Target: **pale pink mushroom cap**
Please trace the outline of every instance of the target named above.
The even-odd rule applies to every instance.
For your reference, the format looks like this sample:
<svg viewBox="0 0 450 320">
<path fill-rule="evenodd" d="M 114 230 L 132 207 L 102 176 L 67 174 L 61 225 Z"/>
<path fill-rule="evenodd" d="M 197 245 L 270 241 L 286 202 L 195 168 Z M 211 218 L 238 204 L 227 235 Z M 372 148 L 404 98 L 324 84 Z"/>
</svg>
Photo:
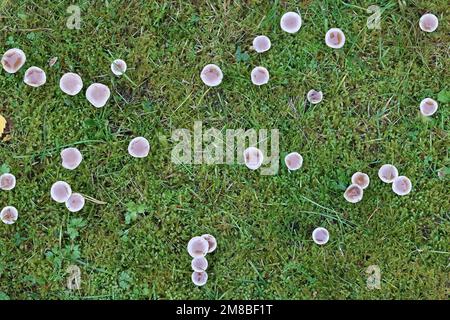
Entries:
<svg viewBox="0 0 450 320">
<path fill-rule="evenodd" d="M 206 272 L 205 271 L 201 272 L 195 272 L 195 270 L 192 274 L 192 282 L 197 286 L 202 286 L 206 284 L 208 279 L 208 276 Z"/>
<path fill-rule="evenodd" d="M 426 32 L 433 32 L 438 28 L 439 22 L 438 18 L 433 14 L 427 13 L 429 14 L 425 14 L 420 18 L 419 23 L 419 25 L 422 30 Z"/>
<path fill-rule="evenodd" d="M 381 180 L 386 183 L 391 183 L 395 180 L 394 179 L 398 177 L 398 171 L 396 167 L 390 164 L 386 164 L 382 166 L 381 166 L 378 172 L 378 175 Z"/>
<path fill-rule="evenodd" d="M 208 262 L 206 258 L 204 257 L 197 257 L 199 258 L 194 258 L 191 263 L 191 265 L 192 269 L 196 272 L 201 272 L 206 271 L 206 270 L 208 267 Z"/>
<path fill-rule="evenodd" d="M 13 224 L 17 221 L 18 217 L 18 211 L 15 207 L 11 206 L 6 206 L 8 207 L 3 208 L 1 212 L 0 213 L 0 217 L 3 223 L 8 224 L 8 225 Z"/>
<path fill-rule="evenodd" d="M 57 181 L 52 185 L 51 190 L 51 198 L 55 201 L 59 203 L 63 203 L 67 201 L 70 197 L 72 193 L 72 192 L 71 188 L 69 184 L 63 181 Z"/>
<path fill-rule="evenodd" d="M 326 244 L 329 240 L 329 234 L 328 230 L 322 227 L 315 228 L 312 234 L 313 241 L 317 244 L 322 245 Z"/>
<path fill-rule="evenodd" d="M 253 41 L 253 47 L 256 52 L 261 53 L 268 51 L 271 47 L 271 43 L 270 39 L 266 36 L 262 35 L 255 37 Z"/>
<path fill-rule="evenodd" d="M 3 55 L 1 61 L 3 68 L 7 73 L 11 73 L 11 74 L 15 73 L 25 64 L 26 60 L 26 58 L 25 54 L 22 50 L 17 48 L 13 48 L 6 51 Z"/>
<path fill-rule="evenodd" d="M 86 97 L 87 99 L 94 107 L 99 108 L 103 107 L 107 102 L 110 97 L 110 90 L 106 85 L 99 83 L 94 83 L 89 86 L 86 91 Z"/>
<path fill-rule="evenodd" d="M 143 137 L 137 137 L 133 139 L 132 139 L 128 147 L 128 153 L 132 156 L 138 158 L 142 158 L 146 157 L 149 153 L 150 147 L 150 145 L 147 139 Z"/>
<path fill-rule="evenodd" d="M 244 150 L 244 162 L 247 167 L 252 170 L 256 170 L 257 169 L 262 165 L 263 161 L 264 160 L 262 151 L 255 147 L 250 147 Z"/>
<path fill-rule="evenodd" d="M 83 82 L 81 78 L 78 74 L 68 72 L 70 73 L 66 73 L 61 77 L 60 82 L 60 89 L 65 93 L 69 95 L 73 96 L 77 94 L 82 90 L 83 86 Z"/>
<path fill-rule="evenodd" d="M 15 176 L 9 173 L 5 173 L 0 176 L 0 189 L 5 190 L 13 190 L 16 185 L 16 180 Z"/>
<path fill-rule="evenodd" d="M 299 31 L 302 25 L 302 21 L 301 17 L 298 13 L 292 12 L 286 12 L 282 17 L 280 21 L 280 25 L 282 30 L 289 33 L 295 33 Z"/>
<path fill-rule="evenodd" d="M 114 75 L 119 76 L 123 75 L 126 71 L 127 69 L 127 65 L 125 61 L 121 59 L 115 59 L 111 64 L 111 71 L 112 71 Z"/>
<path fill-rule="evenodd" d="M 62 166 L 67 169 L 72 170 L 76 169 L 80 164 L 82 162 L 83 158 L 81 153 L 77 148 L 71 147 L 72 148 L 67 148 L 61 151 Z"/>
<path fill-rule="evenodd" d="M 317 91 L 313 89 L 307 93 L 307 99 L 310 103 L 314 104 L 318 104 L 319 103 L 323 100 L 323 95 L 322 91 Z"/>
<path fill-rule="evenodd" d="M 303 164 L 303 158 L 300 154 L 296 152 L 293 152 L 286 155 L 285 159 L 285 163 L 288 169 L 292 171 L 293 171 L 297 170 L 301 168 Z"/>
<path fill-rule="evenodd" d="M 352 184 L 356 184 L 360 186 L 362 189 L 366 189 L 369 185 L 370 183 L 370 179 L 368 175 L 364 173 L 360 172 L 357 172 L 353 174 L 351 178 Z"/>
<path fill-rule="evenodd" d="M 352 203 L 356 203 L 361 201 L 363 197 L 363 190 L 360 186 L 356 184 L 353 184 L 349 186 L 344 193 L 344 197 L 348 202 Z"/>
<path fill-rule="evenodd" d="M 213 64 L 207 64 L 202 70 L 200 76 L 205 85 L 215 87 L 213 86 L 218 86 L 222 81 L 223 77 L 223 74 L 221 70 L 217 65 Z"/>
<path fill-rule="evenodd" d="M 208 252 L 209 248 L 209 244 L 208 241 L 201 237 L 196 236 L 191 239 L 188 244 L 187 249 L 189 254 L 194 258 L 204 257 Z"/>
<path fill-rule="evenodd" d="M 208 253 L 214 252 L 217 247 L 217 242 L 214 236 L 213 236 L 209 234 L 205 234 L 200 237 L 204 238 L 207 241 L 209 246 L 208 249 Z"/>
<path fill-rule="evenodd" d="M 267 84 L 269 80 L 269 73 L 267 69 L 263 67 L 259 66 L 253 69 L 251 73 L 251 77 L 252 83 L 259 86 L 262 85 Z"/>
<path fill-rule="evenodd" d="M 392 190 L 398 195 L 402 196 L 406 195 L 410 193 L 412 189 L 412 184 L 410 180 L 410 179 L 405 176 L 400 176 L 396 178 L 395 178 L 392 184 Z"/>
<path fill-rule="evenodd" d="M 24 78 L 24 82 L 28 85 L 34 87 L 38 87 L 44 85 L 46 82 L 46 75 L 44 71 L 40 68 L 35 66 L 32 66 L 26 70 Z"/>
<path fill-rule="evenodd" d="M 67 209 L 71 212 L 77 212 L 84 208 L 85 203 L 85 199 L 81 194 L 77 193 L 72 193 L 68 200 L 65 202 Z"/>
<path fill-rule="evenodd" d="M 420 111 L 422 115 L 427 116 L 432 116 L 438 109 L 438 104 L 435 100 L 430 98 L 425 98 L 427 99 L 422 100 L 420 104 Z"/>
<path fill-rule="evenodd" d="M 326 45 L 332 48 L 337 49 L 341 48 L 344 46 L 346 39 L 345 35 L 341 29 L 337 28 L 331 28 L 326 34 L 325 39 Z"/>
</svg>

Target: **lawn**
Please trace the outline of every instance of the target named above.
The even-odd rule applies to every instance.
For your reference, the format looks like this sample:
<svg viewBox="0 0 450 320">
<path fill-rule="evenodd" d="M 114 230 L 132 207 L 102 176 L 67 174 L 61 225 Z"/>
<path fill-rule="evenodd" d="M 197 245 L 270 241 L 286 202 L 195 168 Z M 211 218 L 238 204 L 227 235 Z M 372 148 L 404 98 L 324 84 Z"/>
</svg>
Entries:
<svg viewBox="0 0 450 320">
<path fill-rule="evenodd" d="M 382 29 L 368 29 L 366 23 L 371 14 L 365 11 L 374 1 L 281 1 L 74 1 L 0 1 L 0 52 L 19 47 L 28 55 L 26 64 L 17 74 L 0 73 L 0 112 L 11 124 L 10 134 L 0 142 L 0 171 L 13 173 L 18 179 L 15 190 L 0 192 L 0 208 L 11 204 L 19 209 L 19 218 L 14 225 L 0 224 L 0 298 L 21 299 L 447 299 L 449 287 L 449 119 L 449 52 L 448 1 L 427 1 L 380 0 Z M 240 164 L 176 164 L 171 161 L 172 132 L 183 127 L 192 131 L 195 121 L 203 121 L 203 129 L 278 129 L 280 133 L 280 169 L 276 175 L 263 175 Z M 216 236 L 219 248 L 209 256 L 208 284 L 197 288 L 191 281 L 191 259 L 186 249 L 190 237 L 207 233 Z M 57 180 L 67 181 L 75 191 L 94 198 L 75 214 L 50 199 L 50 187 Z M 377 177 L 378 168 L 390 162 L 413 181 L 411 194 L 401 197 Z M 354 205 L 344 200 L 343 194 L 354 171 L 366 172 L 372 179 L 362 201 Z M 105 108 L 95 109 L 85 98 L 85 88 L 96 81 L 110 87 L 111 97 Z M 66 95 L 59 88 L 59 78 L 68 71 L 79 73 L 84 81 L 84 90 L 74 97 Z M 61 167 L 60 151 L 68 146 L 77 146 L 85 158 L 77 170 L 69 171 Z M 219 87 L 205 87 L 198 74 L 210 62 L 220 66 L 225 77 Z M 148 158 L 136 159 L 127 154 L 128 142 L 137 135 L 148 138 L 152 147 Z M 283 12 L 300 11 L 304 24 L 297 34 L 282 32 L 279 22 Z M 48 83 L 35 89 L 23 83 L 24 71 L 32 65 L 45 69 Z M 347 38 L 344 48 L 337 50 L 325 46 L 324 35 L 332 27 L 342 28 Z M 419 17 L 428 11 L 439 17 L 439 28 L 431 34 L 419 30 Z M 270 71 L 270 83 L 259 87 L 250 82 L 250 71 L 261 64 Z M 68 266 L 77 265 L 81 270 L 81 289 L 71 291 L 66 287 Z M 301 170 L 288 172 L 283 157 L 294 150 L 302 154 L 304 161 Z M 251 47 L 254 36 L 265 33 L 272 41 L 272 49 L 259 55 Z M 439 101 L 439 110 L 431 117 L 420 116 L 420 101 L 428 96 Z M 368 290 L 366 268 L 375 265 L 381 269 L 381 288 Z M 330 241 L 324 246 L 315 245 L 310 235 L 318 225 L 329 229 Z M 70 4 L 79 5 L 81 18 L 80 29 L 69 29 L 66 23 L 71 14 L 66 11 Z M 124 59 L 128 65 L 126 76 L 114 77 L 109 66 L 115 58 Z M 313 88 L 323 91 L 325 100 L 312 107 L 306 100 L 306 93 Z M 56 57 L 58 62 L 49 67 L 49 60 Z"/>
</svg>

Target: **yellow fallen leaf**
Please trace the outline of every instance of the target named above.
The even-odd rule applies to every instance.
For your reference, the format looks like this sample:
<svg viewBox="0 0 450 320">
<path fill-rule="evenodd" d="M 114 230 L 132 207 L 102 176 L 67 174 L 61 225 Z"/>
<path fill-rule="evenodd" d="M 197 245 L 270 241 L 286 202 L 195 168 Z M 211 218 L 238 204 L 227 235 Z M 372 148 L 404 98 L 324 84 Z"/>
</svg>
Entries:
<svg viewBox="0 0 450 320">
<path fill-rule="evenodd" d="M 0 117 L 0 137 L 3 134 L 4 130 L 6 127 L 6 120 L 1 114 Z"/>
</svg>

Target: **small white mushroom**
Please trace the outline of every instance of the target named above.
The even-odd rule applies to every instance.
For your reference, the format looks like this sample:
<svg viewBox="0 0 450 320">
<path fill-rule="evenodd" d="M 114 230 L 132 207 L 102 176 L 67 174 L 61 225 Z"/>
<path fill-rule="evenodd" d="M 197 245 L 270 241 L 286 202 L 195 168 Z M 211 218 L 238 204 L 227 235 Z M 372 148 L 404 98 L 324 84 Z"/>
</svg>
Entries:
<svg viewBox="0 0 450 320">
<path fill-rule="evenodd" d="M 425 98 L 427 99 L 422 100 L 420 104 L 420 111 L 423 116 L 432 116 L 438 109 L 438 104 L 436 100 L 429 98 Z"/>
<path fill-rule="evenodd" d="M 204 257 L 208 252 L 209 248 L 209 244 L 207 240 L 206 240 L 202 237 L 196 236 L 191 239 L 188 243 L 187 249 L 189 254 L 194 258 Z"/>
<path fill-rule="evenodd" d="M 0 176 L 0 189 L 5 190 L 13 190 L 16 185 L 16 179 L 14 175 L 9 173 L 5 173 Z"/>
<path fill-rule="evenodd" d="M 82 162 L 83 158 L 81 153 L 77 148 L 71 147 L 72 148 L 67 148 L 61 151 L 62 166 L 67 169 L 72 170 L 76 169 L 80 164 Z"/>
<path fill-rule="evenodd" d="M 123 75 L 126 71 L 127 69 L 127 65 L 125 61 L 121 59 L 115 59 L 111 64 L 111 71 L 112 71 L 114 75 L 119 76 Z"/>
<path fill-rule="evenodd" d="M 107 102 L 110 97 L 110 90 L 106 85 L 99 83 L 94 83 L 89 86 L 86 91 L 86 97 L 87 99 L 94 107 L 99 108 L 103 107 Z"/>
<path fill-rule="evenodd" d="M 255 37 L 253 41 L 253 47 L 256 52 L 261 53 L 268 51 L 271 47 L 271 43 L 270 39 L 266 36 L 262 35 Z"/>
<path fill-rule="evenodd" d="M 393 180 L 392 186 L 392 190 L 398 195 L 402 196 L 406 195 L 410 193 L 412 189 L 412 184 L 410 180 L 410 179 L 405 176 L 399 176 Z"/>
<path fill-rule="evenodd" d="M 26 58 L 25 54 L 22 50 L 17 48 L 13 48 L 6 51 L 3 55 L 1 61 L 3 68 L 7 73 L 11 73 L 11 74 L 15 73 L 25 64 L 26 60 Z"/>
<path fill-rule="evenodd" d="M 205 234 L 200 237 L 204 238 L 207 241 L 209 246 L 208 249 L 208 253 L 214 252 L 217 247 L 217 242 L 214 236 L 213 236 L 209 234 Z"/>
<path fill-rule="evenodd" d="M 360 186 L 356 184 L 353 184 L 349 186 L 344 193 L 344 197 L 348 202 L 353 203 L 357 203 L 361 201 L 363 197 L 363 190 Z"/>
<path fill-rule="evenodd" d="M 71 212 L 77 212 L 83 209 L 83 208 L 85 204 L 85 199 L 81 194 L 77 193 L 72 193 L 68 200 L 65 202 L 67 209 Z"/>
<path fill-rule="evenodd" d="M 322 91 L 317 91 L 313 89 L 307 93 L 307 100 L 312 104 L 316 104 L 320 103 L 323 99 L 323 95 Z"/>
<path fill-rule="evenodd" d="M 146 157 L 149 153 L 150 147 L 150 145 L 147 139 L 143 137 L 136 137 L 130 141 L 128 148 L 128 153 L 132 156 L 138 158 L 142 158 Z"/>
<path fill-rule="evenodd" d="M 256 170 L 257 169 L 262 165 L 263 161 L 263 155 L 262 151 L 255 147 L 250 147 L 244 150 L 244 162 L 247 167 L 252 170 Z"/>
<path fill-rule="evenodd" d="M 221 83 L 223 78 L 223 74 L 221 70 L 217 65 L 213 64 L 207 64 L 202 70 L 200 76 L 205 85 L 210 86 L 212 87 L 217 86 Z"/>
<path fill-rule="evenodd" d="M 289 33 L 295 33 L 299 31 L 302 25 L 302 21 L 301 17 L 298 13 L 292 12 L 286 12 L 282 17 L 280 21 L 280 25 L 282 30 Z"/>
<path fill-rule="evenodd" d="M 11 206 L 7 206 L 2 209 L 0 213 L 0 217 L 3 223 L 8 224 L 8 225 L 13 224 L 17 221 L 18 217 L 18 211 L 15 207 Z"/>
<path fill-rule="evenodd" d="M 332 48 L 337 49 L 341 48 L 344 46 L 346 39 L 345 35 L 341 29 L 337 28 L 331 28 L 326 34 L 325 39 L 326 45 Z"/>
<path fill-rule="evenodd" d="M 268 83 L 270 77 L 269 74 L 268 70 L 266 68 L 259 66 L 253 69 L 251 73 L 251 79 L 253 84 L 260 86 Z"/>
<path fill-rule="evenodd" d="M 201 272 L 195 272 L 195 270 L 192 274 L 191 278 L 193 283 L 197 286 L 202 286 L 206 284 L 208 279 L 208 276 L 206 272 L 205 271 Z"/>
<path fill-rule="evenodd" d="M 378 175 L 381 180 L 386 183 L 392 183 L 397 176 L 398 178 L 398 171 L 396 167 L 390 164 L 386 164 L 382 166 L 381 166 L 378 172 Z"/>
<path fill-rule="evenodd" d="M 198 272 L 202 272 L 207 270 L 208 266 L 208 262 L 206 258 L 204 257 L 197 257 L 199 258 L 194 258 L 191 263 L 191 268 L 192 266 L 193 271 Z"/>
<path fill-rule="evenodd" d="M 28 85 L 34 87 L 38 87 L 44 85 L 46 82 L 46 75 L 44 71 L 40 68 L 35 66 L 32 66 L 26 70 L 24 77 L 24 82 Z"/>
<path fill-rule="evenodd" d="M 63 181 L 57 181 L 52 185 L 51 190 L 51 198 L 55 201 L 59 203 L 63 203 L 67 201 L 70 197 L 72 193 L 72 192 L 71 188 L 69 184 Z"/>
<path fill-rule="evenodd" d="M 303 164 L 303 158 L 300 154 L 296 152 L 293 152 L 286 155 L 285 159 L 285 163 L 288 169 L 292 171 L 293 171 L 297 170 L 301 168 Z"/>
<path fill-rule="evenodd" d="M 439 22 L 438 18 L 433 14 L 427 13 L 429 14 L 425 14 L 420 18 L 419 23 L 419 25 L 422 30 L 426 32 L 433 32 L 438 28 Z"/>
<path fill-rule="evenodd" d="M 329 240 L 329 234 L 328 230 L 322 227 L 315 228 L 312 234 L 313 241 L 317 244 L 322 245 L 326 244 Z"/>
<path fill-rule="evenodd" d="M 83 82 L 81 78 L 78 74 L 69 72 L 70 73 L 66 73 L 61 77 L 60 82 L 60 89 L 65 93 L 69 95 L 73 96 L 77 94 L 82 90 L 83 86 Z"/>
<path fill-rule="evenodd" d="M 366 189 L 369 185 L 370 183 L 370 179 L 368 175 L 364 173 L 360 172 L 357 172 L 353 174 L 351 178 L 352 184 L 356 184 L 360 186 L 362 189 Z"/>
</svg>

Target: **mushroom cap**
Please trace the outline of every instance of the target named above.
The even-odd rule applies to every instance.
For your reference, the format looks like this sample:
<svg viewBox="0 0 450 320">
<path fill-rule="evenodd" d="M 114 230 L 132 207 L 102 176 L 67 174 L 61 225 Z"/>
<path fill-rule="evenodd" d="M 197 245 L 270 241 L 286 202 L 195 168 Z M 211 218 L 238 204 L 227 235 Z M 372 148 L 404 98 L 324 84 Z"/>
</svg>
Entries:
<svg viewBox="0 0 450 320">
<path fill-rule="evenodd" d="M 213 64 L 207 64 L 202 70 L 200 74 L 200 76 L 205 85 L 210 86 L 212 87 L 217 86 L 221 83 L 223 78 L 223 74 L 221 70 L 217 65 Z"/>
<path fill-rule="evenodd" d="M 438 102 L 433 99 L 429 98 L 425 98 L 425 99 L 421 101 L 420 106 L 420 111 L 423 116 L 432 116 L 438 109 Z"/>
<path fill-rule="evenodd" d="M 323 99 L 323 95 L 322 91 L 317 91 L 313 89 L 307 93 L 307 100 L 312 104 L 316 104 L 320 103 Z"/>
<path fill-rule="evenodd" d="M 136 137 L 130 141 L 128 148 L 128 153 L 132 156 L 138 158 L 142 158 L 146 157 L 149 153 L 150 147 L 150 145 L 147 139 L 143 137 Z"/>
<path fill-rule="evenodd" d="M 344 197 L 348 202 L 352 203 L 356 203 L 361 201 L 363 197 L 363 190 L 359 185 L 355 184 L 351 184 L 346 190 L 344 193 Z"/>
<path fill-rule="evenodd" d="M 77 193 L 72 193 L 71 195 L 65 203 L 67 208 L 70 212 L 77 212 L 84 208 L 85 203 L 85 199 L 81 194 Z"/>
<path fill-rule="evenodd" d="M 410 193 L 412 189 L 412 184 L 410 180 L 410 179 L 405 176 L 399 176 L 394 179 L 392 185 L 392 189 L 397 195 L 404 196 Z"/>
<path fill-rule="evenodd" d="M 83 86 L 83 82 L 81 78 L 78 74 L 69 72 L 70 73 L 66 73 L 61 77 L 59 85 L 60 85 L 60 89 L 65 93 L 72 96 L 76 95 L 82 90 Z"/>
<path fill-rule="evenodd" d="M 217 247 L 217 242 L 215 237 L 209 234 L 205 234 L 201 236 L 201 237 L 207 241 L 209 246 L 208 249 L 208 253 L 214 252 Z"/>
<path fill-rule="evenodd" d="M 353 174 L 351 178 L 352 184 L 356 184 L 360 186 L 362 189 L 366 189 L 369 185 L 370 183 L 370 179 L 368 175 L 364 173 L 360 172 L 357 172 Z"/>
<path fill-rule="evenodd" d="M 344 46 L 346 39 L 344 32 L 341 29 L 337 28 L 331 28 L 326 34 L 325 39 L 326 45 L 332 48 L 337 49 L 341 48 Z"/>
<path fill-rule="evenodd" d="M 46 75 L 44 71 L 40 68 L 35 66 L 32 66 L 26 70 L 24 77 L 24 82 L 28 85 L 34 87 L 38 87 L 44 85 L 46 82 Z"/>
<path fill-rule="evenodd" d="M 118 76 L 123 75 L 126 71 L 127 69 L 127 65 L 125 61 L 121 59 L 115 59 L 111 64 L 111 71 L 112 71 L 114 75 Z"/>
<path fill-rule="evenodd" d="M 303 164 L 303 158 L 300 154 L 296 152 L 293 152 L 286 155 L 285 159 L 285 163 L 288 169 L 292 171 L 293 171 L 297 170 L 301 168 Z"/>
<path fill-rule="evenodd" d="M 195 272 L 195 270 L 192 274 L 191 278 L 193 283 L 197 286 L 202 286 L 206 284 L 208 279 L 208 276 L 206 272 L 205 271 L 201 272 Z"/>
<path fill-rule="evenodd" d="M 99 83 L 93 83 L 87 88 L 86 93 L 86 97 L 87 99 L 94 107 L 99 108 L 103 107 L 107 102 L 110 97 L 110 90 L 106 85 Z"/>
<path fill-rule="evenodd" d="M 8 225 L 13 224 L 17 221 L 18 217 L 18 211 L 15 207 L 11 206 L 7 206 L 2 209 L 0 213 L 0 217 L 3 223 L 8 224 Z"/>
<path fill-rule="evenodd" d="M 6 72 L 11 74 L 15 73 L 25 64 L 26 60 L 26 56 L 24 52 L 20 49 L 16 48 L 14 48 L 7 50 L 3 55 L 1 61 L 3 68 Z"/>
<path fill-rule="evenodd" d="M 312 236 L 313 240 L 316 244 L 322 245 L 326 244 L 329 240 L 329 234 L 328 230 L 322 227 L 318 227 L 312 232 Z"/>
<path fill-rule="evenodd" d="M 244 162 L 247 167 L 252 170 L 255 170 L 259 168 L 262 164 L 264 159 L 262 151 L 255 147 L 250 147 L 246 149 L 245 149 L 243 154 L 244 156 Z"/>
<path fill-rule="evenodd" d="M 268 83 L 270 76 L 268 70 L 264 67 L 258 66 L 254 68 L 251 73 L 251 79 L 253 84 L 260 86 Z"/>
<path fill-rule="evenodd" d="M 14 189 L 14 188 L 16 185 L 16 179 L 14 175 L 9 173 L 5 173 L 1 175 L 0 176 L 0 189 L 5 191 Z"/>
<path fill-rule="evenodd" d="M 419 21 L 419 25 L 421 29 L 422 30 L 426 32 L 433 32 L 438 28 L 439 22 L 438 18 L 434 14 L 429 13 L 422 15 L 422 16 Z"/>
<path fill-rule="evenodd" d="M 386 183 L 391 183 L 395 180 L 394 179 L 398 177 L 398 171 L 396 167 L 390 164 L 385 164 L 381 166 L 378 172 L 378 175 L 381 180 Z"/>
<path fill-rule="evenodd" d="M 299 31 L 302 25 L 302 21 L 301 17 L 298 13 L 294 12 L 288 12 L 284 14 L 283 15 L 280 21 L 280 25 L 282 30 L 289 33 L 295 33 Z"/>
<path fill-rule="evenodd" d="M 52 185 L 51 190 L 51 198 L 55 201 L 59 203 L 63 203 L 67 201 L 70 197 L 72 193 L 72 192 L 71 188 L 69 184 L 63 181 L 57 181 Z"/>
<path fill-rule="evenodd" d="M 208 252 L 209 248 L 209 244 L 207 240 L 206 240 L 202 237 L 196 236 L 191 239 L 188 243 L 187 249 L 189 254 L 194 258 L 204 257 Z"/>
<path fill-rule="evenodd" d="M 71 147 L 72 148 L 67 148 L 61 151 L 62 166 L 67 169 L 72 170 L 76 169 L 79 166 L 83 159 L 83 157 L 81 153 L 77 148 Z"/>
<path fill-rule="evenodd" d="M 198 272 L 205 272 L 208 267 L 208 262 L 206 258 L 204 257 L 196 257 L 198 258 L 194 258 L 191 263 L 191 268 L 192 266 L 193 271 Z"/>
<path fill-rule="evenodd" d="M 253 47 L 256 52 L 261 53 L 268 51 L 271 47 L 271 43 L 270 39 L 266 36 L 265 35 L 262 35 L 255 37 L 253 41 Z"/>
</svg>

